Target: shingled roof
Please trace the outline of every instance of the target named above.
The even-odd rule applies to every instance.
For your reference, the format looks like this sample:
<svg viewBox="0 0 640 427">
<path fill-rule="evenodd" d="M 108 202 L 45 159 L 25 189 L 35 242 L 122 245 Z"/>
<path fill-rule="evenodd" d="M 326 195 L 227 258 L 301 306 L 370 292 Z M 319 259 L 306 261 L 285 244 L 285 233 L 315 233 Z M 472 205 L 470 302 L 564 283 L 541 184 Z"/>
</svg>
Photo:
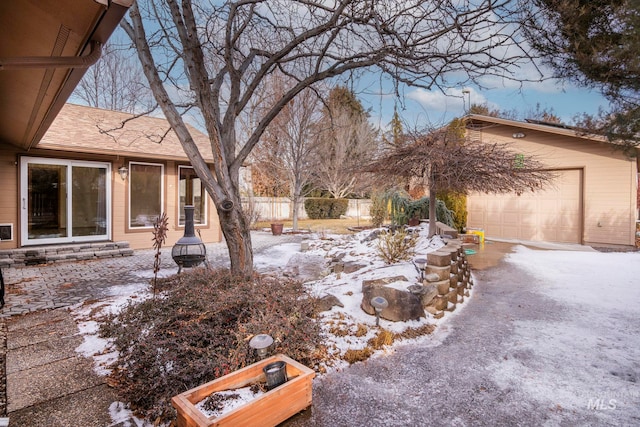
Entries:
<svg viewBox="0 0 640 427">
<path fill-rule="evenodd" d="M 187 160 L 187 157 L 177 137 L 165 119 L 145 116 L 136 118 L 127 122 L 122 129 L 116 129 L 122 126 L 122 122 L 133 117 L 131 114 L 66 103 L 42 139 L 38 144 L 38 148 L 77 152 L 150 158 L 155 159 Z M 191 126 L 187 125 L 192 136 L 206 161 L 212 161 L 212 154 L 208 137 L 200 131 Z"/>
</svg>

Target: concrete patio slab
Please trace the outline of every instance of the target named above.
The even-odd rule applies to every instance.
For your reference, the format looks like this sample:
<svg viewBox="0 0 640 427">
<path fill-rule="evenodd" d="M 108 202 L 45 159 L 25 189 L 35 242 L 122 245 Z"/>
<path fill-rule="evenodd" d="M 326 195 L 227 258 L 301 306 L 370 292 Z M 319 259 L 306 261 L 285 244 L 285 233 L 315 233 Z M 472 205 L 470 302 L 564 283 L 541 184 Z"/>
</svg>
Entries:
<svg viewBox="0 0 640 427">
<path fill-rule="evenodd" d="M 9 387 L 7 391 L 8 413 L 33 405 L 76 393 L 104 383 L 104 378 L 98 376 L 92 372 L 92 366 L 89 360 L 80 355 L 6 375 Z M 11 353 L 7 356 L 10 360 Z"/>
<path fill-rule="evenodd" d="M 114 390 L 106 385 L 102 384 L 76 393 L 38 403 L 34 405 L 10 413 L 10 426 L 36 426 L 59 427 L 79 426 L 86 427 L 101 427 L 112 426 L 113 422 L 109 414 L 109 407 L 111 403 L 118 400 L 117 396 Z"/>
</svg>

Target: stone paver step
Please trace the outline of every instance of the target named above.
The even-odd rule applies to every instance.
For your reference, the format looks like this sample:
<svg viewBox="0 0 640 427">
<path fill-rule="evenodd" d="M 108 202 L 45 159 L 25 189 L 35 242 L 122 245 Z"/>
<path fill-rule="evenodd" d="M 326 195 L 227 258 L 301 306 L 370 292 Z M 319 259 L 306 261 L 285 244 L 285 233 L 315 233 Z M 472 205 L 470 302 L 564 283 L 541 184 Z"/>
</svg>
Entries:
<svg viewBox="0 0 640 427">
<path fill-rule="evenodd" d="M 95 259 L 124 256 L 131 256 L 134 252 L 130 247 L 129 243 L 125 241 L 107 242 L 60 245 L 49 246 L 33 248 L 31 247 L 6 250 L 0 250 L 0 267 L 28 266 L 65 261 L 75 261 Z"/>
</svg>

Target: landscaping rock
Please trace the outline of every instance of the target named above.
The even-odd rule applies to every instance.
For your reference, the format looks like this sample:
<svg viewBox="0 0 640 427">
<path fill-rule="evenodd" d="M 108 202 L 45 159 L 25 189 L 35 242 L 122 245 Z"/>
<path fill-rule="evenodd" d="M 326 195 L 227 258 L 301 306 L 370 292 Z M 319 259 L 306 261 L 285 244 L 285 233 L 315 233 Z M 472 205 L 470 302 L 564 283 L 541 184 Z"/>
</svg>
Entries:
<svg viewBox="0 0 640 427">
<path fill-rule="evenodd" d="M 440 250 L 432 252 L 427 254 L 427 263 L 431 266 L 450 267 L 451 261 L 451 255 L 449 252 L 445 252 Z"/>
<path fill-rule="evenodd" d="M 445 295 L 449 302 L 456 304 L 454 303 L 456 303 L 458 299 L 457 290 L 455 289 L 453 290 L 452 290 Z"/>
<path fill-rule="evenodd" d="M 347 274 L 355 272 L 367 266 L 367 264 L 365 264 L 354 262 L 345 262 L 344 264 L 344 268 L 343 270 L 345 274 Z"/>
<path fill-rule="evenodd" d="M 431 301 L 430 306 L 434 308 L 438 311 L 443 311 L 441 310 L 447 309 L 446 308 L 448 304 L 448 300 L 446 296 L 442 295 L 437 295 L 437 296 L 433 298 L 432 303 Z"/>
<path fill-rule="evenodd" d="M 379 296 L 383 297 L 388 301 L 389 306 L 381 311 L 381 318 L 392 321 L 404 321 L 415 320 L 421 317 L 425 317 L 425 313 L 420 298 L 410 292 L 400 290 L 385 286 L 365 286 L 363 281 L 363 297 L 361 307 L 365 312 L 371 315 L 375 315 L 375 311 L 370 302 L 372 298 Z"/>
<path fill-rule="evenodd" d="M 379 288 L 394 282 L 405 281 L 409 280 L 404 276 L 394 276 L 390 277 L 368 280 L 363 280 L 362 287 L 363 293 L 366 287 L 374 287 Z"/>
<path fill-rule="evenodd" d="M 431 306 L 429 307 L 427 307 L 424 309 L 436 319 L 439 319 L 443 317 L 444 315 L 444 311 L 438 310 Z"/>
<path fill-rule="evenodd" d="M 432 282 L 436 282 L 440 280 L 441 280 L 441 278 L 438 274 L 434 273 L 430 273 L 425 275 L 425 281 L 430 283 Z"/>
<path fill-rule="evenodd" d="M 448 279 L 433 283 L 437 288 L 438 294 L 443 295 L 447 294 L 449 291 L 450 285 L 450 281 L 451 280 Z"/>
<path fill-rule="evenodd" d="M 438 291 L 436 286 L 432 284 L 431 284 L 423 286 L 425 289 L 423 294 L 421 296 L 421 300 L 422 304 L 425 308 L 430 305 L 434 298 L 438 295 Z"/>
<path fill-rule="evenodd" d="M 319 255 L 312 255 L 299 253 L 295 253 L 291 258 L 285 267 L 284 274 L 290 277 L 295 277 L 306 282 L 320 279 L 321 278 L 326 267 L 325 258 Z"/>
<path fill-rule="evenodd" d="M 454 288 L 458 286 L 458 277 L 456 274 L 452 274 L 450 277 L 450 287 Z"/>
<path fill-rule="evenodd" d="M 373 241 L 377 239 L 382 232 L 384 230 L 379 229 L 375 229 L 377 230 L 374 230 L 361 240 L 361 244 L 362 243 Z"/>
<path fill-rule="evenodd" d="M 449 279 L 451 271 L 451 266 L 441 266 L 427 265 L 425 269 L 427 279 L 430 275 L 434 274 L 438 276 L 437 280 L 428 280 L 431 281 L 438 281 L 442 280 Z"/>
<path fill-rule="evenodd" d="M 330 309 L 335 306 L 344 307 L 343 303 L 334 295 L 328 294 L 318 299 L 317 304 L 317 311 L 320 312 L 332 310 Z"/>
</svg>

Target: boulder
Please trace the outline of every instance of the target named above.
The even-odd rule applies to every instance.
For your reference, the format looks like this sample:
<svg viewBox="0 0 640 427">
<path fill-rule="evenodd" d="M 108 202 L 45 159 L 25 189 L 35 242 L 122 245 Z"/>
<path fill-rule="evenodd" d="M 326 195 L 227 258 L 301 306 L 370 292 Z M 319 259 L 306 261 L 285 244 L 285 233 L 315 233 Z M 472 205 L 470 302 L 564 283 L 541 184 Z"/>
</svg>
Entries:
<svg viewBox="0 0 640 427">
<path fill-rule="evenodd" d="M 316 308 L 318 312 L 328 311 L 335 306 L 344 307 L 340 300 L 335 296 L 331 294 L 328 294 L 318 299 L 317 303 Z"/>
<path fill-rule="evenodd" d="M 393 277 L 378 278 L 380 279 L 363 280 L 362 287 L 363 293 L 366 287 L 374 287 L 378 288 L 382 287 L 391 283 L 402 281 L 409 281 L 405 276 L 391 276 Z"/>
<path fill-rule="evenodd" d="M 360 241 L 363 243 L 370 242 L 376 240 L 379 236 L 384 230 L 382 229 L 376 229 L 372 231 L 369 234 Z"/>
<path fill-rule="evenodd" d="M 368 264 L 359 263 L 355 262 L 346 262 L 345 261 L 343 270 L 345 274 L 347 274 L 355 272 L 367 266 Z"/>
<path fill-rule="evenodd" d="M 363 281 L 363 295 L 361 307 L 365 312 L 371 315 L 375 315 L 375 311 L 370 302 L 372 298 L 380 296 L 386 299 L 389 303 L 388 307 L 382 310 L 380 317 L 392 321 L 404 321 L 415 320 L 421 317 L 425 317 L 425 313 L 421 301 L 419 297 L 409 292 L 385 286 L 367 285 Z"/>
<path fill-rule="evenodd" d="M 284 270 L 284 275 L 291 277 L 295 277 L 300 280 L 305 281 L 310 281 L 317 280 L 324 276 L 323 272 L 326 268 L 326 262 L 325 258 L 319 255 L 311 255 L 307 253 L 297 253 L 292 256 L 288 262 Z"/>
<path fill-rule="evenodd" d="M 438 295 L 438 291 L 436 286 L 432 284 L 431 284 L 423 286 L 425 287 L 424 291 L 422 295 L 421 296 L 421 300 L 422 304 L 425 308 L 430 305 L 433 299 Z"/>
</svg>

